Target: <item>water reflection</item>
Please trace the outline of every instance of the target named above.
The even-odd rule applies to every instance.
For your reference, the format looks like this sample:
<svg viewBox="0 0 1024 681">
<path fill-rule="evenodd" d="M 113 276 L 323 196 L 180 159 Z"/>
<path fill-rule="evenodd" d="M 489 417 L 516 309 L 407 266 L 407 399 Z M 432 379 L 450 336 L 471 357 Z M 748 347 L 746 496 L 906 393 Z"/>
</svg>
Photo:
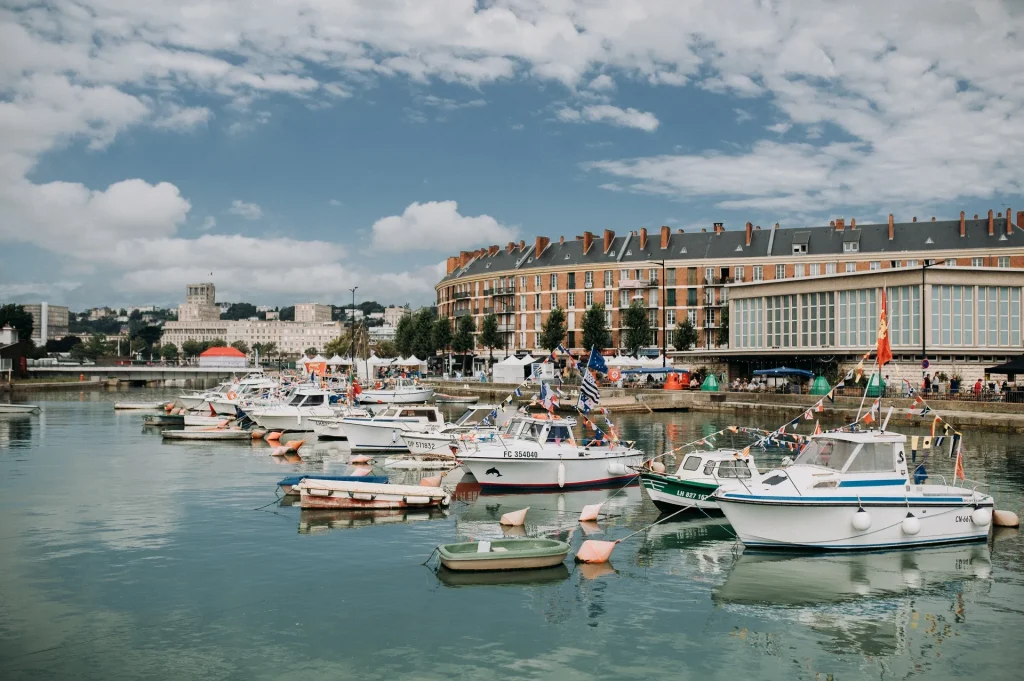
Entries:
<svg viewBox="0 0 1024 681">
<path fill-rule="evenodd" d="M 25 414 L 0 414 L 0 449 L 26 448 L 30 446 L 32 437 L 34 416 Z"/>
<path fill-rule="evenodd" d="M 447 518 L 447 511 L 442 509 L 419 509 L 415 510 L 401 509 L 361 510 L 329 509 L 301 509 L 298 527 L 298 534 L 310 534 L 332 530 L 351 529 L 373 526 L 404 524 Z"/>
<path fill-rule="evenodd" d="M 456 571 L 440 566 L 436 571 L 437 578 L 445 585 L 450 587 L 473 586 L 516 586 L 541 584 L 562 581 L 568 578 L 570 574 L 566 564 L 561 564 L 556 566 L 546 568 L 497 572 L 476 572 Z"/>
</svg>

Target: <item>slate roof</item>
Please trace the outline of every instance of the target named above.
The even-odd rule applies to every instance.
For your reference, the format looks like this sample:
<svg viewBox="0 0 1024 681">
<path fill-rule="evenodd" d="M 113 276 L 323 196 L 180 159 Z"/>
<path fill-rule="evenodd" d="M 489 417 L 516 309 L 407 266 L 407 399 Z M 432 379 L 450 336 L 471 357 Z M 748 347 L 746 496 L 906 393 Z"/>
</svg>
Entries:
<svg viewBox="0 0 1024 681">
<path fill-rule="evenodd" d="M 535 268 L 566 266 L 585 268 L 589 265 L 603 267 L 666 260 L 721 260 L 727 263 L 769 256 L 797 260 L 843 253 L 843 242 L 859 241 L 859 255 L 866 259 L 870 256 L 936 250 L 983 250 L 987 252 L 1006 247 L 1024 248 L 1024 231 L 1016 226 L 1010 235 L 1005 235 L 1006 217 L 995 217 L 993 237 L 988 235 L 987 218 L 965 220 L 966 237 L 959 237 L 959 220 L 895 223 L 893 241 L 888 240 L 888 224 L 861 224 L 841 230 L 828 226 L 753 230 L 750 246 L 745 245 L 745 230 L 671 233 L 667 249 L 660 248 L 660 230 L 648 233 L 646 248 L 640 249 L 640 235 L 628 234 L 615 237 L 607 254 L 603 250 L 603 238 L 596 233 L 590 252 L 583 254 L 583 240 L 552 241 L 538 259 L 533 252 L 533 244 L 528 244 L 523 252 L 516 248 L 510 254 L 504 247 L 492 256 L 484 254 L 446 276 L 442 282 L 484 275 L 504 276 L 510 273 L 526 273 Z M 807 243 L 807 254 L 793 254 L 793 243 Z"/>
</svg>

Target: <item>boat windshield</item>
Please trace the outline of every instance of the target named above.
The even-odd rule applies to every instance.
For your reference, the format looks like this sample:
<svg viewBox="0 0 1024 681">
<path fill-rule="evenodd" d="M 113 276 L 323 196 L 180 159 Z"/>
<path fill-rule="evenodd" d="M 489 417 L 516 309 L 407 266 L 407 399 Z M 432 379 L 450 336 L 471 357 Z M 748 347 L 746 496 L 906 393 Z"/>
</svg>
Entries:
<svg viewBox="0 0 1024 681">
<path fill-rule="evenodd" d="M 571 440 L 571 431 L 566 425 L 552 425 L 547 436 L 547 442 L 553 443 L 570 442 Z"/>
<path fill-rule="evenodd" d="M 751 472 L 746 462 L 739 460 L 723 461 L 719 464 L 717 475 L 721 478 L 751 478 Z"/>
<path fill-rule="evenodd" d="M 302 403 L 306 396 L 301 393 L 294 395 L 288 404 L 291 406 L 298 406 Z"/>
<path fill-rule="evenodd" d="M 519 436 L 525 424 L 525 421 L 517 419 L 513 419 L 507 426 L 504 435 L 514 438 Z"/>
<path fill-rule="evenodd" d="M 682 465 L 681 469 L 687 471 L 693 471 L 697 470 L 700 466 L 702 459 L 700 456 L 688 456 Z"/>
<path fill-rule="evenodd" d="M 435 411 L 431 409 L 407 409 L 409 408 L 401 410 L 400 417 L 425 418 L 427 421 L 432 423 L 437 421 L 437 415 Z"/>
<path fill-rule="evenodd" d="M 794 461 L 794 465 L 811 465 L 826 468 L 841 472 L 860 446 L 859 444 L 840 440 L 824 439 L 817 439 L 811 441 Z"/>
<path fill-rule="evenodd" d="M 524 426 L 519 436 L 522 439 L 529 440 L 540 441 L 541 435 L 544 428 L 544 424 L 533 422 L 524 422 Z"/>
<path fill-rule="evenodd" d="M 477 425 L 490 413 L 491 409 L 471 409 L 465 413 L 456 421 L 456 425 L 464 425 L 468 426 Z"/>
<path fill-rule="evenodd" d="M 892 445 L 888 443 L 865 443 L 847 465 L 845 472 L 850 473 L 879 472 L 891 472 L 896 471 Z"/>
</svg>

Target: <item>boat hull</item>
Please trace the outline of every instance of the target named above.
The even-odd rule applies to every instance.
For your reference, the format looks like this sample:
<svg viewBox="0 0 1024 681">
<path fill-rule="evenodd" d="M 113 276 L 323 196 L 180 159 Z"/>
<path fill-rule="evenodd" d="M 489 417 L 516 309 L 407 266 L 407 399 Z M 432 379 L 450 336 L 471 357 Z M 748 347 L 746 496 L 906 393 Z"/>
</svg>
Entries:
<svg viewBox="0 0 1024 681">
<path fill-rule="evenodd" d="M 185 414 L 184 417 L 183 422 L 185 426 L 214 426 L 226 424 L 230 419 L 218 416 L 209 416 L 203 415 Z"/>
<path fill-rule="evenodd" d="M 852 518 L 859 508 L 856 499 L 852 503 L 767 501 L 736 493 L 727 493 L 717 496 L 721 509 L 743 543 L 750 548 L 819 550 L 826 551 L 888 549 L 949 543 L 983 541 L 987 539 L 990 525 L 981 528 L 972 522 L 973 501 L 917 501 L 911 496 L 908 501 L 894 498 L 891 502 L 874 503 L 863 501 L 859 504 L 871 517 L 871 527 L 861 532 L 852 526 Z M 909 511 L 920 521 L 920 531 L 912 535 L 903 530 L 903 522 Z M 991 498 L 977 505 L 992 510 Z"/>
<path fill-rule="evenodd" d="M 35 414 L 40 413 L 41 409 L 38 405 L 24 404 L 0 404 L 0 414 Z"/>
<path fill-rule="evenodd" d="M 335 414 L 329 409 L 301 412 L 302 406 L 289 411 L 274 411 L 262 412 L 254 410 L 249 413 L 250 418 L 262 428 L 270 430 L 285 430 L 299 432 L 310 432 L 315 431 L 311 419 L 329 417 Z"/>
<path fill-rule="evenodd" d="M 113 406 L 114 409 L 119 411 L 130 410 L 143 410 L 148 411 L 163 410 L 165 407 L 165 403 L 161 402 L 140 403 L 124 402 L 116 402 Z"/>
<path fill-rule="evenodd" d="M 324 419 L 310 418 L 309 421 L 313 431 L 319 439 L 347 440 L 347 435 L 340 421 L 331 419 Z"/>
<path fill-rule="evenodd" d="M 397 391 L 393 390 L 369 390 L 361 392 L 356 399 L 363 404 L 398 404 L 421 403 L 428 401 L 434 394 L 433 388 L 420 388 L 422 389 Z"/>
<path fill-rule="evenodd" d="M 205 402 L 205 398 L 201 397 L 189 397 L 179 396 L 176 401 L 181 406 L 188 410 L 197 409 Z"/>
<path fill-rule="evenodd" d="M 400 485 L 337 481 L 308 478 L 303 480 L 297 485 L 300 495 L 300 506 L 304 509 L 384 509 L 431 508 L 448 505 L 451 501 L 448 492 L 440 488 Z"/>
<path fill-rule="evenodd" d="M 420 433 L 403 433 L 401 438 L 410 452 L 416 455 L 423 455 L 440 453 L 451 454 L 450 445 L 456 442 L 457 438 L 455 434 Z"/>
<path fill-rule="evenodd" d="M 375 422 L 368 420 L 362 422 L 345 419 L 342 423 L 352 450 L 361 451 L 407 451 L 408 447 L 403 437 L 406 431 L 402 422 Z"/>
<path fill-rule="evenodd" d="M 470 542 L 438 546 L 438 553 L 441 564 L 449 570 L 470 572 L 491 571 L 525 570 L 550 567 L 562 564 L 571 547 L 563 542 L 547 539 L 506 539 L 489 542 L 490 550 L 486 552 L 477 552 L 478 542 Z"/>
<path fill-rule="evenodd" d="M 697 508 L 705 510 L 720 511 L 718 504 L 708 497 L 719 487 L 714 484 L 683 480 L 675 477 L 645 472 L 640 474 L 641 483 L 650 498 L 657 508 L 664 512 L 670 512 L 685 508 Z"/>
<path fill-rule="evenodd" d="M 638 453 L 628 453 L 580 458 L 573 447 L 571 457 L 567 455 L 561 458 L 505 458 L 500 455 L 506 453 L 512 456 L 515 452 L 499 452 L 499 456 L 480 456 L 460 454 L 459 459 L 485 490 L 512 489 L 561 489 L 623 484 L 636 478 L 637 474 L 628 468 L 640 464 L 642 456 Z M 619 472 L 619 465 L 626 472 Z"/>
<path fill-rule="evenodd" d="M 170 440 L 207 441 L 252 441 L 252 436 L 249 431 L 233 430 L 166 430 L 161 432 L 162 438 Z"/>
<path fill-rule="evenodd" d="M 214 400 L 209 403 L 215 412 L 220 415 L 230 416 L 234 416 L 238 415 L 237 405 L 233 402 L 225 400 Z"/>
</svg>

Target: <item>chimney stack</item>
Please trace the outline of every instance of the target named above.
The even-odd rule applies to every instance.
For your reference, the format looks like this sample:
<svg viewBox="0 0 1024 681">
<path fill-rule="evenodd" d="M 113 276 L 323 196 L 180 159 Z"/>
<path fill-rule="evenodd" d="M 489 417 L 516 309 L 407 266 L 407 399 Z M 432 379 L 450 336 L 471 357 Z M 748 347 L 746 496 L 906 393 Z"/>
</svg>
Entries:
<svg viewBox="0 0 1024 681">
<path fill-rule="evenodd" d="M 1024 211 L 1019 211 L 1018 210 L 1017 215 L 1016 227 L 1021 228 L 1022 223 L 1024 223 Z"/>
<path fill-rule="evenodd" d="M 973 219 L 976 220 L 980 217 L 979 216 L 978 214 L 974 214 Z"/>
<path fill-rule="evenodd" d="M 509 241 L 506 247 L 506 252 L 510 254 L 512 253 L 516 246 L 515 242 Z"/>
<path fill-rule="evenodd" d="M 549 238 L 541 236 L 537 236 L 535 242 L 534 254 L 534 258 L 539 258 L 544 252 L 550 242 Z"/>
<path fill-rule="evenodd" d="M 583 234 L 583 251 L 584 255 L 588 253 L 591 248 L 593 244 L 594 235 L 590 232 L 586 230 Z"/>
<path fill-rule="evenodd" d="M 608 253 L 613 243 L 615 235 L 614 231 L 605 229 L 603 235 L 603 253 L 606 254 Z"/>
<path fill-rule="evenodd" d="M 501 248 L 497 245 L 492 245 L 488 247 L 487 252 L 488 256 L 495 256 L 500 249 Z"/>
<path fill-rule="evenodd" d="M 915 223 L 917 222 L 917 217 L 915 216 L 912 217 L 912 222 Z"/>
<path fill-rule="evenodd" d="M 669 245 L 671 231 L 670 227 L 666 226 L 661 226 L 661 235 L 660 246 L 662 250 L 667 249 Z"/>
<path fill-rule="evenodd" d="M 965 213 L 964 210 L 960 212 L 959 229 L 959 234 L 962 239 L 966 236 Z"/>
<path fill-rule="evenodd" d="M 460 268 L 464 267 L 468 262 L 472 256 L 472 253 L 465 251 L 461 251 L 458 260 L 458 267 Z"/>
<path fill-rule="evenodd" d="M 703 233 L 706 233 L 706 228 L 701 228 L 701 232 Z"/>
<path fill-rule="evenodd" d="M 751 244 L 752 236 L 752 223 L 748 221 L 745 225 L 745 244 L 748 248 Z"/>
<path fill-rule="evenodd" d="M 562 245 L 564 244 L 565 240 L 565 239 L 564 235 L 563 235 L 559 237 L 559 244 Z"/>
<path fill-rule="evenodd" d="M 519 251 L 522 252 L 525 250 L 525 240 L 520 240 L 519 245 Z"/>
<path fill-rule="evenodd" d="M 779 224 L 777 221 L 774 225 L 774 229 L 779 229 Z"/>
<path fill-rule="evenodd" d="M 857 219 L 853 218 L 851 220 L 851 229 L 856 229 L 856 220 Z"/>
<path fill-rule="evenodd" d="M 836 222 L 836 229 L 839 231 L 843 231 L 845 228 L 845 219 L 843 218 L 837 218 L 835 222 Z"/>
<path fill-rule="evenodd" d="M 994 214 L 992 208 L 988 212 L 988 223 L 987 221 L 988 229 L 988 236 L 994 236 Z"/>
<path fill-rule="evenodd" d="M 459 259 L 458 256 L 451 256 L 447 258 L 446 266 L 447 274 L 450 274 L 458 268 Z"/>
<path fill-rule="evenodd" d="M 891 212 L 888 217 L 888 238 L 891 242 L 894 238 L 894 218 Z"/>
<path fill-rule="evenodd" d="M 834 220 L 830 221 L 830 227 L 836 227 L 836 222 L 837 221 Z"/>
<path fill-rule="evenodd" d="M 1005 234 L 1008 236 L 1012 235 L 1013 225 L 1011 218 L 1012 213 L 1010 208 L 1007 208 L 1006 215 L 1006 221 Z"/>
<path fill-rule="evenodd" d="M 640 249 L 643 250 L 646 248 L 647 240 L 647 231 L 645 227 L 640 229 L 639 239 Z"/>
</svg>

